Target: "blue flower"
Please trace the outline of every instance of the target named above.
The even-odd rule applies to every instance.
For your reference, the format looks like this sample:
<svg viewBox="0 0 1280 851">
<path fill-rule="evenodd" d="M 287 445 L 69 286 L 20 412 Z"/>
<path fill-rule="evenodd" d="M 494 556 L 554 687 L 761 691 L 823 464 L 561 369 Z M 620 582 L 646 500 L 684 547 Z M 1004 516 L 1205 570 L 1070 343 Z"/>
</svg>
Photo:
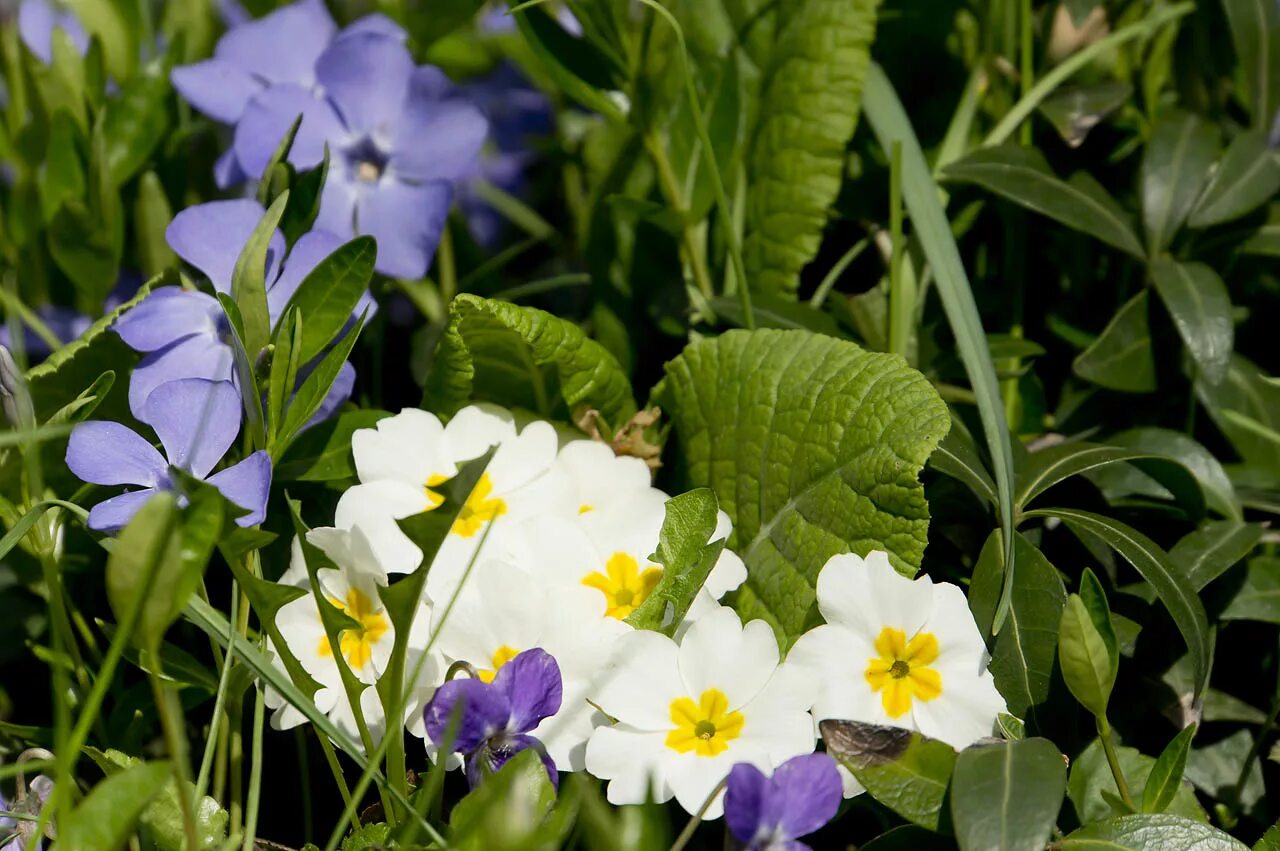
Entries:
<svg viewBox="0 0 1280 851">
<path fill-rule="evenodd" d="M 22 41 L 32 53 L 46 65 L 53 62 L 53 40 L 55 31 L 61 29 L 70 39 L 80 54 L 86 53 L 89 45 L 89 36 L 74 12 L 59 7 L 49 0 L 23 0 L 18 13 L 18 30 Z"/>
<path fill-rule="evenodd" d="M 794 757 L 779 765 L 769 778 L 750 763 L 737 763 L 728 775 L 724 804 L 726 822 L 733 836 L 749 851 L 808 851 L 809 847 L 797 839 L 818 830 L 834 817 L 842 799 L 842 783 L 833 760 L 827 754 L 815 753 Z"/>
<path fill-rule="evenodd" d="M 479 679 L 452 680 L 440 686 L 423 712 L 427 735 L 434 744 L 464 755 L 469 783 L 474 787 L 522 750 L 533 748 L 539 753 L 553 783 L 558 785 L 558 772 L 542 744 L 527 733 L 560 710 L 563 693 L 560 671 L 554 658 L 539 647 L 518 654 L 499 669 L 489 683 Z M 457 734 L 449 739 L 449 727 L 456 710 L 459 716 Z"/>
<path fill-rule="evenodd" d="M 241 419 L 241 396 L 231 383 L 194 378 L 168 382 L 157 388 L 147 400 L 147 418 L 165 451 L 163 457 L 144 436 L 116 422 L 91 420 L 78 424 L 72 431 L 65 458 L 68 468 L 81 480 L 100 485 L 133 485 L 139 488 L 95 504 L 88 517 L 88 527 L 110 533 L 122 528 L 157 490 L 177 490 L 170 472 L 171 465 L 218 488 L 226 498 L 250 513 L 237 519 L 237 524 L 248 527 L 263 522 L 271 477 L 271 461 L 266 451 L 258 451 L 236 464 L 210 476 L 238 436 Z"/>
</svg>

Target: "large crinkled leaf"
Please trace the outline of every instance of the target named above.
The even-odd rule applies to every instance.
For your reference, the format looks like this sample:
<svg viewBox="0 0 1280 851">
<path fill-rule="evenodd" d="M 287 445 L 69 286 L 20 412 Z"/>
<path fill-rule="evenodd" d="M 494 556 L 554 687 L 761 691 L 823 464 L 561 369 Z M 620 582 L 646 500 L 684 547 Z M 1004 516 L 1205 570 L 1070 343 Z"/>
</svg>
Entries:
<svg viewBox="0 0 1280 851">
<path fill-rule="evenodd" d="M 1245 851 L 1248 847 L 1228 834 L 1207 825 L 1174 815 L 1162 814 L 1140 814 L 1123 816 L 1083 827 L 1070 834 L 1056 846 L 1063 851 L 1161 851 Z"/>
<path fill-rule="evenodd" d="M 718 338 L 694 342 L 669 364 L 660 399 L 673 418 L 689 486 L 710 487 L 735 523 L 729 546 L 745 558 L 749 576 L 735 600 L 743 617 L 763 617 L 789 642 L 816 620 L 814 581 L 825 562 L 836 553 L 886 550 L 896 568 L 910 576 L 919 568 L 927 536 L 929 511 L 917 474 L 950 426 L 949 412 L 929 382 L 898 356 L 867 352 L 851 343 L 802 331 L 731 331 Z"/>
<path fill-rule="evenodd" d="M 452 304 L 450 321 L 430 366 L 424 393 L 423 407 L 450 415 L 472 400 L 484 400 L 535 411 L 544 416 L 564 418 L 586 409 L 597 410 L 609 426 L 617 429 L 637 412 L 629 382 L 617 360 L 576 325 L 544 311 L 464 294 L 457 297 Z"/>
<path fill-rule="evenodd" d="M 799 272 L 817 253 L 828 210 L 841 186 L 846 148 L 856 124 L 876 18 L 876 0 L 802 0 L 791 5 L 769 58 L 748 169 L 750 182 L 744 259 L 752 288 L 764 292 L 793 294 L 797 289 Z"/>
</svg>

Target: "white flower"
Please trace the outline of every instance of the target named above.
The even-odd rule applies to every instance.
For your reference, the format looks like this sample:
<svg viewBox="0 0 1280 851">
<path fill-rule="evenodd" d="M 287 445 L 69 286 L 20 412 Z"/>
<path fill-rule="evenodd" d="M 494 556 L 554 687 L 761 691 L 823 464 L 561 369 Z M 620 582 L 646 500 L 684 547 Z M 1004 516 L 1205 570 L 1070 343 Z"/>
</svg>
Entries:
<svg viewBox="0 0 1280 851">
<path fill-rule="evenodd" d="M 363 527 L 389 573 L 410 573 L 419 566 L 423 552 L 400 530 L 395 521 L 437 508 L 445 499 L 438 488 L 457 474 L 460 464 L 483 455 L 492 446 L 499 447 L 468 499 L 434 561 L 429 581 L 434 585 L 455 580 L 462 573 L 491 522 L 495 527 L 542 510 L 549 498 L 543 490 L 557 482 L 545 475 L 554 460 L 558 441 L 554 429 L 546 422 L 532 422 L 519 432 L 510 411 L 491 405 L 471 405 L 458 412 L 445 427 L 435 415 L 412 408 L 378 422 L 376 428 L 357 430 L 352 437 L 353 455 L 361 484 L 348 489 L 337 504 L 335 525 L 342 528 Z"/>
<path fill-rule="evenodd" d="M 813 711 L 817 719 L 837 718 L 909 728 L 961 749 L 990 734 L 998 713 L 1007 709 L 986 668 L 989 657 L 960 587 L 947 583 L 934 583 L 927 575 L 909 580 L 893 568 L 884 552 L 876 551 L 863 558 L 849 553 L 832 557 L 819 574 L 816 585 L 819 608 L 826 622 L 801 636 L 787 657 L 818 671 L 821 686 Z M 846 793 L 856 791 L 846 777 Z"/>
<path fill-rule="evenodd" d="M 674 798 L 690 813 L 695 813 L 735 763 L 748 762 L 768 772 L 791 756 L 812 752 L 815 744 L 814 721 L 808 711 L 815 688 L 810 672 L 788 661 L 780 664 L 776 637 L 765 621 L 755 620 L 743 626 L 735 612 L 723 606 L 695 621 L 679 642 L 653 631 L 636 631 L 618 639 L 610 675 L 595 693 L 594 701 L 619 723 L 595 730 L 587 746 L 586 767 L 594 776 L 609 780 L 607 799 L 614 804 L 643 803 L 651 786 L 658 801 Z M 707 819 L 719 818 L 724 807 L 720 795 L 705 814 Z"/>
<path fill-rule="evenodd" d="M 615 641 L 632 631 L 628 625 L 603 615 L 595 591 L 583 587 L 551 588 L 508 560 L 490 559 L 476 564 L 460 590 L 451 611 L 446 612 L 450 598 L 439 599 L 435 607 L 437 636 L 436 647 L 449 665 L 461 661 L 469 662 L 483 679 L 491 680 L 499 668 L 522 651 L 540 647 L 555 658 L 562 676 L 563 694 L 560 712 L 542 722 L 531 734 L 540 739 L 560 770 L 582 770 L 586 741 L 595 727 L 608 721 L 586 701 L 610 658 Z M 408 727 L 417 736 L 425 735 L 421 712 L 439 680 L 422 689 Z"/>
</svg>

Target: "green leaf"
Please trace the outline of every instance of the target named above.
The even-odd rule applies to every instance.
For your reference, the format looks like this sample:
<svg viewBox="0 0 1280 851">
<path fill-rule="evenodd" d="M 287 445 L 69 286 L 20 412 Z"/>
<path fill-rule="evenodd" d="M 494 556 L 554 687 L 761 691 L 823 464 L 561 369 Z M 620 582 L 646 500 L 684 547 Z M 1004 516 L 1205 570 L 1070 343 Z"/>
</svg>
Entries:
<svg viewBox="0 0 1280 851">
<path fill-rule="evenodd" d="M 385 823 L 376 823 L 363 825 L 349 836 L 344 839 L 340 847 L 340 851 L 379 851 L 385 847 L 390 833 L 390 826 Z"/>
<path fill-rule="evenodd" d="M 319 166 L 296 175 L 290 185 L 290 197 L 280 224 L 281 229 L 288 243 L 292 246 L 304 234 L 311 230 L 319 213 L 322 190 L 328 175 L 330 164 L 329 148 L 326 144 L 324 156 Z"/>
<path fill-rule="evenodd" d="M 788 644 L 817 619 L 813 586 L 819 571 L 830 556 L 851 550 L 861 555 L 882 548 L 899 571 L 911 576 L 918 569 L 927 537 L 928 510 L 917 474 L 950 425 L 949 413 L 928 381 L 898 356 L 869 353 L 848 342 L 799 331 L 736 331 L 694 342 L 670 363 L 658 398 L 673 418 L 690 486 L 712 488 L 735 524 L 729 546 L 744 557 L 749 575 L 734 603 L 744 618 L 763 617 Z"/>
<path fill-rule="evenodd" d="M 362 409 L 343 412 L 336 417 L 308 428 L 293 441 L 272 474 L 277 481 L 334 481 L 354 477 L 356 473 L 351 452 L 351 435 L 358 429 L 371 428 L 381 419 L 390 415 L 388 411 Z"/>
<path fill-rule="evenodd" d="M 268 311 L 265 280 L 268 249 L 288 200 L 287 189 L 272 204 L 246 243 L 237 260 L 232 279 L 232 297 L 239 308 L 244 326 L 244 347 L 252 361 L 267 344 L 271 335 L 271 324 Z"/>
<path fill-rule="evenodd" d="M 1092 129 L 1113 113 L 1127 104 L 1134 91 L 1133 86 L 1127 83 L 1109 81 L 1085 85 L 1065 86 L 1042 102 L 1039 107 L 1040 113 L 1051 122 L 1067 145 L 1074 148 L 1082 145 Z"/>
<path fill-rule="evenodd" d="M 873 798 L 908 820 L 931 830 L 950 832 L 943 803 L 957 758 L 956 752 L 948 745 L 906 729 L 852 721 L 822 720 L 819 726 L 828 752 L 851 772 Z"/>
<path fill-rule="evenodd" d="M 122 86 L 118 94 L 108 99 L 103 118 L 107 143 L 107 162 L 111 181 L 118 186 L 122 185 L 138 171 L 169 132 L 169 101 L 171 90 L 169 78 L 171 64 L 166 56 L 154 60 Z"/>
<path fill-rule="evenodd" d="M 956 845 L 953 840 L 913 824 L 908 824 L 895 827 L 881 834 L 864 845 L 858 846 L 860 851 L 955 851 Z"/>
<path fill-rule="evenodd" d="M 1141 187 L 1143 215 L 1148 251 L 1154 256 L 1168 246 L 1185 221 L 1200 194 L 1217 154 L 1217 129 L 1194 114 L 1175 109 L 1167 111 L 1156 120 L 1141 165 Z"/>
<path fill-rule="evenodd" d="M 1183 263 L 1166 259 L 1158 259 L 1152 262 L 1150 269 L 1153 282 L 1191 356 L 1208 382 L 1216 385 L 1222 380 L 1228 368 L 1234 339 L 1234 329 L 1230 297 L 1222 280 L 1211 268 L 1201 263 Z M 1280 164 L 1276 172 L 1280 178 Z"/>
<path fill-rule="evenodd" d="M 1221 463 L 1205 447 L 1183 432 L 1153 427 L 1142 427 L 1121 432 L 1108 438 L 1109 443 L 1120 448 L 1145 453 L 1126 465 L 1114 465 L 1092 471 L 1089 476 L 1110 500 L 1134 494 L 1160 499 L 1173 499 L 1199 514 L 1198 503 L 1206 503 L 1215 511 L 1228 518 L 1240 518 L 1241 510 L 1234 488 Z M 1170 464 L 1157 459 L 1166 458 Z"/>
<path fill-rule="evenodd" d="M 43 171 L 39 186 L 40 203 L 44 221 L 48 223 L 67 202 L 84 198 L 87 190 L 85 170 L 77 145 L 82 133 L 67 111 L 59 110 L 51 118 Z"/>
<path fill-rule="evenodd" d="M 125 846 L 142 814 L 172 776 L 169 763 L 155 762 L 137 765 L 111 775 L 95 786 L 73 812 L 59 821 L 57 842 L 59 848 L 74 849 L 78 851 L 117 851 Z"/>
<path fill-rule="evenodd" d="M 1015 495 L 1015 504 L 1020 509 L 1024 508 L 1039 495 L 1067 478 L 1107 465 L 1151 456 L 1143 451 L 1080 441 L 1053 445 L 1028 454 L 1025 462 L 1019 470 Z"/>
<path fill-rule="evenodd" d="M 956 760 L 952 783 L 951 812 L 957 840 L 962 851 L 1012 851 L 1016 849 L 1038 849 L 1046 845 L 1055 826 L 1066 788 L 1066 766 L 1062 755 L 1053 743 L 1042 737 L 995 745 L 971 747 L 961 752 Z"/>
<path fill-rule="evenodd" d="M 117 280 L 123 251 L 124 222 L 118 190 L 108 174 L 104 121 L 98 120 L 91 136 L 86 198 L 82 201 L 67 201 L 54 217 L 47 232 L 49 250 L 56 264 L 74 284 L 82 308 L 86 313 L 98 310 Z"/>
<path fill-rule="evenodd" d="M 1047 702 L 1058 649 L 1058 628 L 1067 597 L 1061 577 L 1040 551 L 1020 534 L 1015 534 L 1014 557 L 1017 561 L 1010 612 L 1005 626 L 990 645 L 991 658 L 988 667 L 1011 713 L 1030 722 L 1034 730 L 1039 728 L 1039 708 Z M 975 566 L 969 596 L 970 607 L 982 633 L 988 635 L 1002 586 L 1004 548 L 998 530 L 994 530 L 988 539 Z"/>
<path fill-rule="evenodd" d="M 462 294 L 452 302 L 450 322 L 436 352 L 425 386 L 423 408 L 450 415 L 474 399 L 532 410 L 546 417 L 569 418 L 589 409 L 598 411 L 610 427 L 617 429 L 637 412 L 629 381 L 621 366 L 600 344 L 588 338 L 578 326 L 544 311 Z"/>
<path fill-rule="evenodd" d="M 1280 624 L 1280 558 L 1259 556 L 1249 560 L 1244 582 L 1220 616 L 1221 620 L 1248 620 Z"/>
<path fill-rule="evenodd" d="M 1272 431 L 1280 432 L 1280 388 L 1268 380 L 1252 362 L 1238 355 L 1232 355 L 1225 377 L 1221 383 L 1214 385 L 1202 379 L 1195 380 L 1196 395 L 1206 411 L 1246 463 L 1260 468 L 1280 481 L 1280 445 L 1267 436 L 1247 427 L 1225 412 L 1234 412 L 1251 419 Z"/>
<path fill-rule="evenodd" d="M 114 2 L 110 0 L 70 0 L 69 4 L 86 31 L 102 43 L 107 72 L 118 81 L 129 80 L 137 63 L 140 52 L 135 33 L 142 32 L 135 14 L 127 4 Z"/>
<path fill-rule="evenodd" d="M 841 187 L 847 145 L 855 128 L 875 30 L 877 3 L 872 0 L 797 0 L 789 4 L 762 80 L 758 116 L 747 165 L 749 191 L 746 214 L 745 265 L 752 290 L 793 296 L 799 285 L 799 273 L 817 254 L 829 210 Z"/>
<path fill-rule="evenodd" d="M 715 203 L 715 188 L 710 166 L 714 165 L 722 176 L 733 174 L 744 142 L 747 113 L 737 51 L 731 51 L 724 61 L 706 119 L 708 136 L 712 147 L 710 154 L 698 146 L 698 157 L 694 165 L 693 184 L 688 205 L 690 219 L 696 222 L 704 219 Z M 686 99 L 681 102 L 681 113 L 692 127 L 693 119 L 688 113 L 690 102 Z"/>
<path fill-rule="evenodd" d="M 366 292 L 373 273 L 378 244 L 371 236 L 358 236 L 336 250 L 317 265 L 305 278 L 291 297 L 286 308 L 298 307 L 304 319 L 300 362 L 306 363 L 321 352 L 343 328 L 350 319 L 361 297 Z"/>
<path fill-rule="evenodd" d="M 1085 823 L 1101 820 L 1115 814 L 1103 796 L 1105 790 L 1115 791 L 1115 782 L 1100 741 L 1096 738 L 1071 764 L 1068 783 L 1068 794 L 1080 822 Z M 1116 753 L 1121 772 L 1134 795 L 1141 797 L 1156 760 L 1131 747 L 1117 746 Z M 1179 784 L 1172 800 L 1167 809 L 1167 813 L 1201 821 L 1208 821 L 1190 784 L 1184 781 Z"/>
<path fill-rule="evenodd" d="M 1254 126 L 1262 130 L 1269 129 L 1275 115 L 1280 108 L 1280 11 L 1265 0 L 1222 0 L 1233 41 L 1237 60 L 1251 105 Z"/>
<path fill-rule="evenodd" d="M 615 103 L 606 92 L 616 87 L 610 72 L 622 70 L 592 42 L 572 36 L 549 14 L 538 5 L 520 10 L 512 15 L 526 43 L 541 63 L 560 91 L 591 111 L 620 122 L 624 117 Z M 519 5 L 519 0 L 507 0 L 512 7 Z"/>
<path fill-rule="evenodd" d="M 664 566 L 660 580 L 648 597 L 625 620 L 636 629 L 661 630 L 671 635 L 682 621 L 725 547 L 724 538 L 708 544 L 717 524 L 718 504 L 714 493 L 706 488 L 700 488 L 667 499 L 657 550 L 651 559 Z"/>
<path fill-rule="evenodd" d="M 929 459 L 929 466 L 967 485 L 980 499 L 984 499 L 994 507 L 997 503 L 996 487 L 977 452 L 970 435 L 953 420 L 953 427 Z"/>
<path fill-rule="evenodd" d="M 147 833 L 150 845 L 144 846 L 155 851 L 188 851 L 177 782 L 171 779 L 140 816 L 140 825 Z M 212 797 L 204 796 L 194 808 L 199 851 L 210 851 L 220 847 L 226 838 L 229 815 Z M 144 764 L 142 760 L 114 749 L 103 752 L 90 751 L 89 755 L 110 776 L 133 767 Z M 187 796 L 194 796 L 196 789 L 194 783 L 186 782 L 185 787 Z"/>
<path fill-rule="evenodd" d="M 1056 845 L 1062 851 L 1242 851 L 1248 847 L 1231 836 L 1205 824 L 1174 815 L 1162 814 L 1138 814 L 1125 816 L 1087 825 L 1070 834 Z"/>
<path fill-rule="evenodd" d="M 292 393 L 297 383 L 299 368 L 304 362 L 300 356 L 304 329 L 301 312 L 295 307 L 287 308 L 277 323 L 273 337 L 267 391 L 267 405 L 265 413 L 268 435 L 268 449 L 272 450 L 283 426 L 283 414 L 285 401 Z"/>
<path fill-rule="evenodd" d="M 556 791 L 536 749 L 527 748 L 508 761 L 499 771 L 488 777 L 454 807 L 449 818 L 451 846 L 461 849 L 516 849 L 529 847 L 528 842 L 549 814 L 556 800 Z"/>
<path fill-rule="evenodd" d="M 837 338 L 844 337 L 837 322 L 830 314 L 813 308 L 806 304 L 768 293 L 759 293 L 752 296 L 752 312 L 756 327 L 813 331 Z M 742 310 L 741 302 L 737 297 L 717 296 L 711 299 L 711 305 L 717 318 L 738 327 L 746 328 L 745 315 Z"/>
<path fill-rule="evenodd" d="M 289 445 L 294 436 L 302 429 L 322 404 L 364 327 L 363 318 L 353 324 L 346 333 L 324 356 L 303 382 L 287 407 L 283 424 L 278 432 L 279 438 L 277 448 L 281 450 Z"/>
<path fill-rule="evenodd" d="M 1012 563 L 1014 520 L 1013 493 L 1013 456 L 1006 411 L 975 299 L 936 185 L 905 110 L 883 70 L 873 63 L 868 73 L 864 103 L 868 120 L 882 148 L 892 150 L 895 143 L 900 145 L 903 176 L 903 196 L 914 230 L 934 277 L 935 284 L 976 399 L 997 488 L 997 512 L 1006 548 L 1006 563 Z M 992 629 L 998 632 L 1007 616 L 1012 594 L 1013 572 L 1008 570 Z"/>
<path fill-rule="evenodd" d="M 1253 851 L 1280 851 L 1280 821 L 1269 828 L 1253 847 Z"/>
<path fill-rule="evenodd" d="M 1266 789 L 1262 769 L 1263 759 L 1253 758 L 1263 756 L 1253 754 L 1254 733 L 1248 730 L 1238 729 L 1233 733 L 1210 744 L 1192 749 L 1186 762 L 1186 778 L 1198 789 L 1210 798 L 1229 803 L 1241 814 L 1256 820 L 1265 816 Z M 1244 782 L 1237 799 L 1236 787 L 1243 776 Z M 1246 761 L 1249 766 L 1246 773 Z"/>
<path fill-rule="evenodd" d="M 1188 225 L 1197 228 L 1204 228 L 1230 221 L 1248 213 L 1270 200 L 1280 188 L 1280 160 L 1269 146 L 1265 129 L 1255 129 L 1239 134 L 1230 144 L 1215 169 L 1209 182 L 1188 218 Z"/>
<path fill-rule="evenodd" d="M 1098 718 L 1104 717 L 1118 669 L 1119 651 L 1116 635 L 1104 593 L 1093 572 L 1086 568 L 1081 580 L 1081 595 L 1070 594 L 1061 615 L 1058 637 L 1059 660 L 1064 680 L 1077 701 Z"/>
<path fill-rule="evenodd" d="M 134 236 L 139 266 L 144 275 L 151 276 L 159 274 L 177 263 L 177 257 L 165 240 L 165 230 L 173 217 L 170 205 L 162 184 L 154 171 L 148 171 L 139 179 L 137 196 L 133 207 Z"/>
<path fill-rule="evenodd" d="M 1073 370 L 1077 376 L 1109 389 L 1137 393 L 1152 392 L 1156 387 L 1155 365 L 1148 323 L 1148 294 L 1144 289 L 1120 308 L 1094 343 L 1078 355 L 1073 364 Z"/>
<path fill-rule="evenodd" d="M 1009 144 L 998 147 L 981 148 L 946 167 L 942 176 L 948 181 L 977 185 L 1021 206 L 1051 218 L 1072 229 L 1083 232 L 1139 258 L 1145 257 L 1130 216 L 1117 204 L 1100 184 L 1086 173 L 1080 171 L 1065 182 L 1056 176 L 1038 150 Z"/>
<path fill-rule="evenodd" d="M 1260 540 L 1265 528 L 1261 523 L 1243 523 L 1236 520 L 1208 521 L 1181 539 L 1169 552 L 1170 561 L 1179 568 L 1194 589 L 1198 592 L 1246 556 Z"/>
<path fill-rule="evenodd" d="M 181 544 L 177 503 L 172 493 L 158 492 L 147 500 L 119 535 L 108 559 L 106 570 L 106 591 L 117 621 L 123 620 L 134 598 L 140 594 L 146 599 L 132 639 L 139 647 L 149 648 L 157 645 L 171 621 L 170 614 L 174 601 L 162 595 L 174 582 Z"/>
<path fill-rule="evenodd" d="M 1182 785 L 1184 772 L 1191 743 L 1197 729 L 1196 725 L 1190 725 L 1180 731 L 1162 752 L 1152 768 L 1141 797 L 1141 811 L 1147 813 L 1161 813 L 1167 808 Z"/>
</svg>

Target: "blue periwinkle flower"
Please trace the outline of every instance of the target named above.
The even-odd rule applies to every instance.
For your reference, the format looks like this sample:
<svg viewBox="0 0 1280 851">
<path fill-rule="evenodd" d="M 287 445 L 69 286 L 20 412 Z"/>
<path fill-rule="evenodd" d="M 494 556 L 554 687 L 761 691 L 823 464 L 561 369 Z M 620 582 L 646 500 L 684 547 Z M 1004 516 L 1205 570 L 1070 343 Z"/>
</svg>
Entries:
<svg viewBox="0 0 1280 851">
<path fill-rule="evenodd" d="M 84 54 L 88 49 L 90 37 L 73 11 L 61 7 L 50 0 L 23 0 L 18 13 L 18 30 L 22 41 L 33 54 L 45 64 L 51 64 L 53 60 L 53 39 L 56 30 L 62 30 L 69 38 L 79 53 Z"/>
<path fill-rule="evenodd" d="M 822 752 L 792 758 L 775 768 L 772 777 L 767 777 L 756 767 L 748 763 L 735 764 L 728 776 L 724 805 L 725 818 L 731 833 L 747 851 L 809 851 L 809 847 L 797 839 L 817 831 L 834 817 L 842 799 L 842 784 L 833 759 Z"/>
</svg>

